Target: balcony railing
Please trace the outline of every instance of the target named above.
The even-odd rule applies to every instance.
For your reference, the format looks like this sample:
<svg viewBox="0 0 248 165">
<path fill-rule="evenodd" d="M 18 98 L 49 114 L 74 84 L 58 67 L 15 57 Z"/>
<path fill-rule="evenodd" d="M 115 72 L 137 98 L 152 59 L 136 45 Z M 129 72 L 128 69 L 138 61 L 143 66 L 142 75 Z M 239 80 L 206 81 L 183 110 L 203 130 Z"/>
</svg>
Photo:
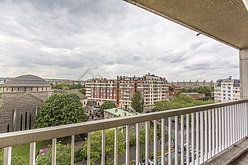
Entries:
<svg viewBox="0 0 248 165">
<path fill-rule="evenodd" d="M 74 138 L 76 134 L 88 133 L 87 148 L 87 164 L 90 165 L 91 137 L 91 133 L 95 131 L 102 130 L 102 155 L 101 164 L 105 164 L 105 129 L 114 128 L 115 132 L 114 159 L 114 164 L 118 165 L 118 127 L 122 126 L 126 126 L 126 164 L 129 164 L 129 139 L 130 137 L 129 126 L 135 124 L 136 126 L 136 156 L 135 161 L 137 165 L 140 161 L 140 132 L 139 123 L 145 123 L 145 163 L 148 165 L 149 153 L 149 146 L 153 146 L 153 147 L 155 161 L 157 157 L 157 149 L 158 145 L 157 138 L 157 126 L 160 121 L 161 123 L 161 144 L 158 146 L 161 147 L 161 164 L 172 164 L 172 160 L 176 164 L 200 164 L 205 162 L 230 146 L 247 136 L 247 106 L 248 100 L 241 100 L 232 102 L 207 105 L 159 112 L 125 117 L 102 120 L 59 126 L 21 131 L 0 134 L 0 148 L 4 148 L 4 164 L 11 165 L 11 146 L 14 146 L 24 144 L 30 144 L 30 164 L 35 164 L 35 153 L 36 141 L 52 140 L 52 164 L 56 165 L 56 144 L 57 138 L 71 136 L 71 164 L 74 164 Z M 149 122 L 153 120 L 154 126 L 154 143 L 149 145 Z M 166 126 L 168 130 L 168 150 L 167 157 L 162 155 L 166 155 L 165 150 L 165 136 Z M 181 153 L 178 153 L 178 146 L 182 146 Z M 174 145 L 172 145 L 172 137 L 174 137 Z M 157 161 L 153 162 L 156 165 Z"/>
</svg>

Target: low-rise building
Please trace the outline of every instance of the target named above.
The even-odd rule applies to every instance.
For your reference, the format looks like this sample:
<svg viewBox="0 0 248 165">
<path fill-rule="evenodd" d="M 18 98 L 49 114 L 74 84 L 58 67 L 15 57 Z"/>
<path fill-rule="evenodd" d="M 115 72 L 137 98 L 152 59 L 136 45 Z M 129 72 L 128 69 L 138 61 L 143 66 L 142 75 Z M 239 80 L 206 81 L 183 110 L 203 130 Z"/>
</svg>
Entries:
<svg viewBox="0 0 248 165">
<path fill-rule="evenodd" d="M 190 96 L 197 100 L 200 99 L 202 99 L 206 97 L 206 95 L 201 93 L 181 93 L 181 95 L 188 96 Z"/>
<path fill-rule="evenodd" d="M 107 119 L 119 117 L 123 117 L 130 116 L 138 115 L 141 113 L 138 113 L 133 110 L 129 110 L 129 111 L 118 108 L 110 108 L 112 109 L 108 109 L 104 110 L 104 119 Z M 135 130 L 136 126 L 135 128 L 135 124 L 129 126 L 130 131 L 131 131 Z M 144 129 L 144 123 L 140 123 L 139 125 L 141 129 Z"/>
</svg>

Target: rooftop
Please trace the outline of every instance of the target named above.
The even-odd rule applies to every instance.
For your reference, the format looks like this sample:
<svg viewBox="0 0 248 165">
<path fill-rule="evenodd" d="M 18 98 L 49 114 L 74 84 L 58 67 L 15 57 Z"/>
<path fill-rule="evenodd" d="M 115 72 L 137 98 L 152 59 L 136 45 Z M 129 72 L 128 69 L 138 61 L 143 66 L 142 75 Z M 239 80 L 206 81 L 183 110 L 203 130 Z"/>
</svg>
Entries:
<svg viewBox="0 0 248 165">
<path fill-rule="evenodd" d="M 137 112 L 135 113 L 131 113 L 127 111 L 117 108 L 110 108 L 112 109 L 107 109 L 103 111 L 106 112 L 113 114 L 113 115 L 122 117 L 127 116 L 133 116 L 137 114 L 142 114 Z"/>
<path fill-rule="evenodd" d="M 19 76 L 15 78 L 14 78 L 8 82 L 5 83 L 1 86 L 4 87 L 51 87 L 51 86 L 48 82 L 41 78 L 37 76 L 33 75 L 21 75 L 23 76 Z"/>
</svg>

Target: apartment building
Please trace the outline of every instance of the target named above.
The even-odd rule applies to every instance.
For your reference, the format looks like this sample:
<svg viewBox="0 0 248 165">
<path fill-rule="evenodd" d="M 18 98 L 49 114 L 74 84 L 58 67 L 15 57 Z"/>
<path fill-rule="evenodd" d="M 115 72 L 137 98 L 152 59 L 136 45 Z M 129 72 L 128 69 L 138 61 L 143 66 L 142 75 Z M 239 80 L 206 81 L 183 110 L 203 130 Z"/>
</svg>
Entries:
<svg viewBox="0 0 248 165">
<path fill-rule="evenodd" d="M 225 79 L 218 79 L 214 88 L 214 98 L 215 102 L 226 102 L 231 101 L 240 100 L 240 80 L 236 79 L 232 79 L 231 75 L 229 78 Z"/>
<path fill-rule="evenodd" d="M 131 109 L 131 99 L 133 95 L 136 91 L 140 91 L 143 96 L 144 100 L 144 109 L 150 109 L 154 107 L 154 102 L 162 100 L 169 99 L 169 90 L 167 80 L 163 78 L 149 73 L 142 77 L 138 77 L 134 76 L 133 77 L 121 76 L 117 76 L 117 79 L 105 79 L 107 78 L 99 79 L 99 78 L 87 80 L 86 83 L 86 95 L 90 101 L 95 101 L 99 105 L 106 101 L 111 101 L 116 104 L 117 107 L 125 109 Z"/>
</svg>

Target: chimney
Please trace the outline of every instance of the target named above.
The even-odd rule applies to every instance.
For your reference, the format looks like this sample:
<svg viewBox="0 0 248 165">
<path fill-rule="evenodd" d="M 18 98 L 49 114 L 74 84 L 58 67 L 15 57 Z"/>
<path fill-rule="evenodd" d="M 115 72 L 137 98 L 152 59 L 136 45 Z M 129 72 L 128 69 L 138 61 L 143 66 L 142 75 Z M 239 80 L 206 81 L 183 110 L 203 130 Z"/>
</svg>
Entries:
<svg viewBox="0 0 248 165">
<path fill-rule="evenodd" d="M 232 78 L 232 76 L 229 76 L 230 81 Z"/>
<path fill-rule="evenodd" d="M 148 72 L 149 77 L 150 76 L 150 72 Z"/>
</svg>

